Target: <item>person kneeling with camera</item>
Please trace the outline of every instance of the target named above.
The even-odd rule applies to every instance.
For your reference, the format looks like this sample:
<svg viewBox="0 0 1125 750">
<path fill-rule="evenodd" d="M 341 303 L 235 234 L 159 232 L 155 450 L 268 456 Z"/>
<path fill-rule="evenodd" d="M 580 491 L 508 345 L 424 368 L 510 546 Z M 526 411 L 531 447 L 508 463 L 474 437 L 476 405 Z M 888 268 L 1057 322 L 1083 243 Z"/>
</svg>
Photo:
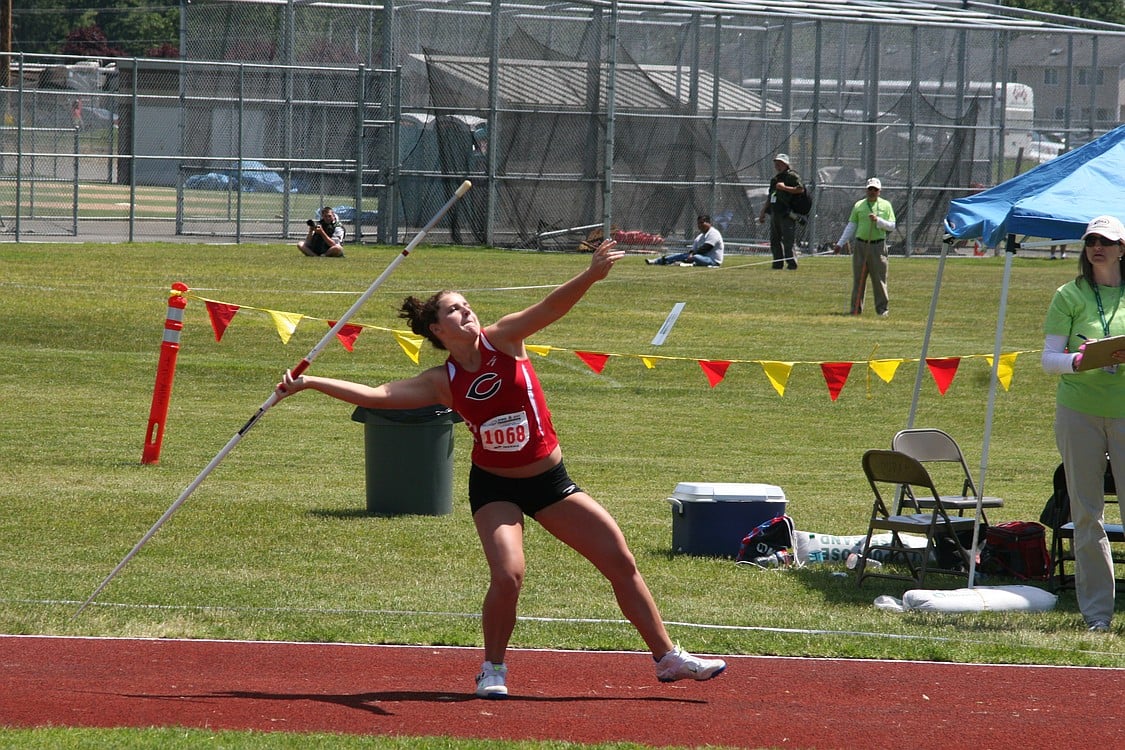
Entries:
<svg viewBox="0 0 1125 750">
<path fill-rule="evenodd" d="M 342 245 L 345 235 L 345 231 L 331 207 L 325 206 L 320 213 L 321 218 L 319 222 L 308 220 L 308 233 L 304 241 L 297 244 L 297 248 L 306 256 L 315 257 L 344 257 Z"/>
</svg>

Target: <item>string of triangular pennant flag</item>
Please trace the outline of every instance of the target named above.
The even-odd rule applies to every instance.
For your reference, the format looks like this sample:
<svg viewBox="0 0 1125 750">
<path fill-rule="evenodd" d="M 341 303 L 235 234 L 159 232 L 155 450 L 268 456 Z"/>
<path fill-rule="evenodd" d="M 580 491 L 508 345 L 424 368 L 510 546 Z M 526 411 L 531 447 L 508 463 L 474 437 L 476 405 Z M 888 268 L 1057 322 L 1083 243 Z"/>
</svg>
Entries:
<svg viewBox="0 0 1125 750">
<path fill-rule="evenodd" d="M 771 385 L 780 396 L 784 396 L 788 380 L 796 365 L 814 365 L 820 368 L 832 400 L 836 400 L 848 380 L 854 365 L 862 364 L 886 383 L 890 383 L 902 363 L 920 362 L 919 358 L 874 359 L 858 361 L 783 361 L 734 359 L 718 360 L 683 357 L 625 354 L 563 349 L 559 347 L 527 345 L 527 349 L 544 357 L 553 351 L 566 352 L 571 351 L 594 372 L 600 374 L 604 371 L 610 359 L 616 357 L 640 359 L 647 369 L 653 369 L 659 360 L 696 362 L 713 388 L 724 379 L 730 366 L 738 364 L 756 364 L 760 366 Z M 925 363 L 941 395 L 948 391 L 963 360 L 979 358 L 992 367 L 993 355 L 974 354 L 954 357 L 926 358 Z M 1010 389 L 1017 357 L 1022 354 L 1035 352 L 1040 350 L 1021 350 L 1001 354 L 997 378 L 1006 391 Z"/>
<path fill-rule="evenodd" d="M 325 322 L 331 328 L 337 324 L 336 320 L 317 318 L 300 313 L 286 312 L 243 305 L 239 305 L 206 298 L 190 292 L 181 292 L 180 295 L 187 299 L 193 299 L 204 303 L 215 335 L 216 342 L 221 342 L 223 336 L 239 310 L 249 310 L 264 313 L 272 320 L 283 344 L 287 344 L 303 320 L 317 320 Z M 343 325 L 335 336 L 348 352 L 352 352 L 356 341 L 364 329 L 372 329 L 391 333 L 405 353 L 415 364 L 419 364 L 421 347 L 424 339 L 412 332 L 365 324 L 349 324 Z"/>
<path fill-rule="evenodd" d="M 855 365 L 865 365 L 868 371 L 889 385 L 902 364 L 920 362 L 920 358 L 887 358 L 852 361 L 790 361 L 730 359 L 726 360 L 646 354 L 629 354 L 567 349 L 550 345 L 526 344 L 527 351 L 547 358 L 553 352 L 571 352 L 596 374 L 602 374 L 612 358 L 639 359 L 646 369 L 654 369 L 659 362 L 694 362 L 700 367 L 711 388 L 718 386 L 732 365 L 755 364 L 761 367 L 765 376 L 778 395 L 783 397 L 794 367 L 798 365 L 813 365 L 820 368 L 831 400 L 836 401 L 848 380 Z M 271 319 L 284 345 L 288 343 L 301 323 L 306 320 L 324 321 L 331 329 L 337 322 L 303 314 L 235 304 L 206 298 L 193 293 L 173 291 L 185 298 L 197 300 L 205 304 L 216 340 L 220 341 L 238 312 L 248 310 L 262 313 Z M 351 352 L 360 334 L 367 329 L 391 333 L 410 360 L 418 365 L 423 338 L 410 332 L 366 324 L 357 323 L 344 325 L 336 336 L 347 351 Z M 971 354 L 952 357 L 925 358 L 925 364 L 940 394 L 945 395 L 951 386 L 962 361 L 968 359 L 983 359 L 991 370 L 994 356 L 987 354 Z M 1006 392 L 1010 388 L 1017 356 L 1039 350 L 1021 350 L 1001 354 L 997 374 L 999 382 Z"/>
</svg>

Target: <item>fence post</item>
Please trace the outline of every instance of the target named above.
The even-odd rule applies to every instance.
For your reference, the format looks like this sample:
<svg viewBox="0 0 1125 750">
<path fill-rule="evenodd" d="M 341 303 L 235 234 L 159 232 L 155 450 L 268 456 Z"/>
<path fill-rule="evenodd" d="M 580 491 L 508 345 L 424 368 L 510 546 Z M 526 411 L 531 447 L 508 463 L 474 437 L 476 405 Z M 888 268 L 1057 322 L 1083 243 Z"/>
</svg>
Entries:
<svg viewBox="0 0 1125 750">
<path fill-rule="evenodd" d="M 77 123 L 73 130 L 73 151 L 74 153 L 73 164 L 72 197 L 72 236 L 78 237 L 79 201 L 79 189 L 80 179 L 79 175 L 80 167 L 80 130 L 81 116 L 79 115 L 77 119 Z"/>
</svg>

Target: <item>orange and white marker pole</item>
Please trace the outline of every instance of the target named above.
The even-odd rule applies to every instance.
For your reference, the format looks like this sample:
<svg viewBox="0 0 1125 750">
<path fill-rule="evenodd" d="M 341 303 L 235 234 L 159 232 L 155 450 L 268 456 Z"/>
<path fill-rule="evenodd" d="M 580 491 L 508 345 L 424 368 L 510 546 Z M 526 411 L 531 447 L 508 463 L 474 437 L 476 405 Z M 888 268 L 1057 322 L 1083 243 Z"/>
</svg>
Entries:
<svg viewBox="0 0 1125 750">
<path fill-rule="evenodd" d="M 181 295 L 189 290 L 188 286 L 176 281 L 172 286 L 172 291 L 168 300 L 168 308 L 149 417 L 142 459 L 142 464 L 153 464 L 158 462 L 163 439 L 180 343 L 180 333 L 183 327 L 183 313 L 188 300 Z"/>
</svg>

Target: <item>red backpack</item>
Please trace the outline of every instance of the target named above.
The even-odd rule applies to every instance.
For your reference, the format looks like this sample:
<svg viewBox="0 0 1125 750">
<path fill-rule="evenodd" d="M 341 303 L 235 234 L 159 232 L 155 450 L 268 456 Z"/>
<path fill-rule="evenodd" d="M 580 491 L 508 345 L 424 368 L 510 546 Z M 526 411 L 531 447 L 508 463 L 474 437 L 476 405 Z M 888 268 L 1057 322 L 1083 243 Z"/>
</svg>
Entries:
<svg viewBox="0 0 1125 750">
<path fill-rule="evenodd" d="M 1047 580 L 1050 575 L 1050 557 L 1047 550 L 1045 527 L 1038 523 L 1023 521 L 1012 521 L 989 526 L 986 532 L 984 545 L 981 550 L 978 569 L 984 574 L 1007 575 L 1023 580 Z"/>
</svg>

